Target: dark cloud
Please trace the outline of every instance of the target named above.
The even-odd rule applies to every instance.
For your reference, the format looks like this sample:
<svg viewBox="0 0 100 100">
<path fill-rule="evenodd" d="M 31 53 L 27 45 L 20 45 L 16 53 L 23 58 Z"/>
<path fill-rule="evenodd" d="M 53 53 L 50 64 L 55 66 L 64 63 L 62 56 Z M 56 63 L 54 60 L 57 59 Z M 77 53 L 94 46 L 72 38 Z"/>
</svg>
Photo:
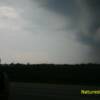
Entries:
<svg viewBox="0 0 100 100">
<path fill-rule="evenodd" d="M 47 9 L 58 14 L 60 14 L 65 17 L 68 18 L 70 18 L 72 22 L 71 27 L 70 25 L 71 30 L 73 26 L 73 28 L 77 25 L 75 25 L 77 22 L 79 18 L 77 17 L 79 17 L 80 7 L 78 5 L 80 4 L 77 4 L 76 0 L 41 0 L 43 1 L 37 0 L 38 2 L 42 2 L 42 4 L 44 3 L 45 5 L 41 5 L 46 9 Z M 65 27 L 68 29 L 67 27 L 69 26 Z"/>
<path fill-rule="evenodd" d="M 97 32 L 100 27 L 100 18 L 99 20 L 100 16 L 99 10 L 100 6 L 100 1 L 98 0 L 91 0 L 93 1 L 89 0 L 45 0 L 45 2 L 47 2 L 45 7 L 48 7 L 46 8 L 56 13 L 58 13 L 66 17 L 66 18 L 70 17 L 72 21 L 72 23 L 70 29 L 77 28 L 77 26 L 80 33 L 81 34 L 77 37 L 82 36 L 79 38 L 83 38 L 79 40 L 83 40 L 83 42 L 86 41 L 84 42 L 89 42 L 91 45 L 93 42 L 93 46 L 94 45 L 98 44 L 96 40 L 95 38 L 94 40 L 95 35 L 99 34 Z M 87 35 L 84 33 L 85 32 L 89 35 Z M 87 39 L 92 39 L 90 40 Z M 84 30 L 81 30 L 82 29 Z"/>
<path fill-rule="evenodd" d="M 99 44 L 100 46 L 100 39 L 99 41 L 100 37 L 100 34 L 99 36 L 100 32 L 100 12 L 99 14 L 100 6 L 100 1 L 98 0 L 87 0 L 87 2 L 86 3 L 89 10 L 89 13 L 92 15 L 87 19 L 91 21 L 89 22 L 88 23 L 89 27 L 88 28 L 88 35 L 89 33 L 88 37 L 87 34 L 84 38 L 84 36 L 80 37 L 83 38 L 84 41 L 83 42 L 85 41 L 87 44 L 88 43 L 94 47 L 96 47 L 96 51 L 98 47 L 99 48 L 100 48 Z M 86 40 L 88 41 L 86 42 L 85 40 Z"/>
<path fill-rule="evenodd" d="M 72 0 L 48 0 L 47 6 L 52 10 L 62 14 L 65 15 L 69 16 L 67 15 L 71 16 L 69 15 L 74 15 L 78 12 L 75 11 L 78 10 L 77 3 L 76 4 L 75 0 L 74 1 Z"/>
<path fill-rule="evenodd" d="M 79 6 L 76 5 L 78 5 L 76 1 L 74 0 L 75 1 L 71 0 L 46 0 L 48 1 L 47 4 L 47 8 L 50 10 L 60 14 L 63 15 L 63 16 L 68 18 L 69 17 L 70 18 L 72 23 L 71 22 L 71 26 L 68 27 L 67 25 L 66 29 L 68 29 L 68 28 L 72 29 L 77 26 L 76 25 L 76 24 L 78 20 L 79 14 L 80 11 Z"/>
<path fill-rule="evenodd" d="M 91 51 L 90 55 L 92 55 L 93 59 L 94 60 L 99 61 L 100 59 L 99 55 L 100 45 L 100 11 L 99 13 L 100 7 L 100 0 L 44 0 L 46 3 L 45 7 L 50 10 L 56 13 L 58 13 L 62 15 L 67 19 L 68 17 L 71 18 L 72 22 L 71 23 L 70 30 L 76 29 L 77 31 L 76 38 L 77 36 L 77 41 L 78 41 L 89 46 L 91 46 Z M 66 29 L 67 31 L 67 27 L 66 25 Z M 67 24 L 67 21 L 66 22 Z"/>
</svg>

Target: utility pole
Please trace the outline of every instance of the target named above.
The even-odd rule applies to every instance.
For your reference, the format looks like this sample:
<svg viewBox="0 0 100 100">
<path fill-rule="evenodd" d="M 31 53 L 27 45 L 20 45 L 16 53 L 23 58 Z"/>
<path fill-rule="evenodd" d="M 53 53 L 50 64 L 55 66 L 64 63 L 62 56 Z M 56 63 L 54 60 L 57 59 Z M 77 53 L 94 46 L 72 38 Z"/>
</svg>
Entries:
<svg viewBox="0 0 100 100">
<path fill-rule="evenodd" d="M 0 65 L 1 63 L 1 57 L 0 59 Z"/>
</svg>

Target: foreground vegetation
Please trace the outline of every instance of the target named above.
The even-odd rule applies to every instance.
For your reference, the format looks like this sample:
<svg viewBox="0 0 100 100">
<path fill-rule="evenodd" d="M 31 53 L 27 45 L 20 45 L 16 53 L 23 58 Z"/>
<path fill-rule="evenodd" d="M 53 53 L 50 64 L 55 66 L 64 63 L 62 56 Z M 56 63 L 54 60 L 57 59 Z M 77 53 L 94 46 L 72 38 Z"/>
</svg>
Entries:
<svg viewBox="0 0 100 100">
<path fill-rule="evenodd" d="M 10 81 L 25 82 L 32 82 L 47 83 L 64 84 L 69 84 L 67 83 L 74 84 L 100 84 L 100 64 L 83 64 L 77 65 L 79 64 L 73 65 L 63 65 L 47 64 L 33 64 L 35 65 L 29 64 L 1 64 L 0 66 L 0 70 L 1 72 L 4 71 L 7 73 Z"/>
</svg>

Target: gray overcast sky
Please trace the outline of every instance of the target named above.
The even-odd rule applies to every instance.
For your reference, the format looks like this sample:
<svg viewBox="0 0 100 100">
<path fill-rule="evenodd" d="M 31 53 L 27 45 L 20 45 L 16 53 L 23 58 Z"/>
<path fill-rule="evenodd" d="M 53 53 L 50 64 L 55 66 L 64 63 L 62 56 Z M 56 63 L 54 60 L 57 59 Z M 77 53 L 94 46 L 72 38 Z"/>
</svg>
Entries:
<svg viewBox="0 0 100 100">
<path fill-rule="evenodd" d="M 100 15 L 99 11 L 100 5 L 100 0 L 0 0 L 0 55 L 3 61 L 3 63 L 12 63 L 10 62 L 18 63 L 16 62 L 23 63 L 52 63 L 61 64 L 65 63 L 66 64 L 83 63 L 94 62 L 99 63 L 100 61 L 99 47 L 100 41 Z"/>
</svg>

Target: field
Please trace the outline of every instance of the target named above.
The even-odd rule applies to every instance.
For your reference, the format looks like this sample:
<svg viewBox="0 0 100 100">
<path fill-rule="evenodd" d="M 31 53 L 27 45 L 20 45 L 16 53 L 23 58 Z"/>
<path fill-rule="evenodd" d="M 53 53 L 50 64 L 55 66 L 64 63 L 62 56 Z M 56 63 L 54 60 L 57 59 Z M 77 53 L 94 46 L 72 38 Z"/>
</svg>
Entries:
<svg viewBox="0 0 100 100">
<path fill-rule="evenodd" d="M 100 98 L 100 94 L 96 95 L 81 95 L 81 90 L 85 89 L 88 90 L 100 90 L 100 65 L 98 64 L 90 64 L 72 65 L 63 65 L 45 64 L 39 64 L 33 65 L 29 64 L 23 65 L 25 64 L 4 64 L 0 65 L 0 71 L 3 72 L 7 73 L 9 82 L 10 84 L 10 100 L 42 100 L 40 99 L 47 100 L 71 100 L 75 99 L 80 100 L 99 100 Z"/>
<path fill-rule="evenodd" d="M 85 96 L 80 94 L 81 89 L 92 89 L 92 90 L 96 89 L 100 89 L 100 87 L 94 86 L 77 85 L 63 85 L 47 84 L 31 83 L 22 83 L 16 82 L 18 83 L 11 83 L 12 89 L 12 98 L 11 96 L 10 100 L 100 100 L 100 95 L 85 95 Z"/>
</svg>

